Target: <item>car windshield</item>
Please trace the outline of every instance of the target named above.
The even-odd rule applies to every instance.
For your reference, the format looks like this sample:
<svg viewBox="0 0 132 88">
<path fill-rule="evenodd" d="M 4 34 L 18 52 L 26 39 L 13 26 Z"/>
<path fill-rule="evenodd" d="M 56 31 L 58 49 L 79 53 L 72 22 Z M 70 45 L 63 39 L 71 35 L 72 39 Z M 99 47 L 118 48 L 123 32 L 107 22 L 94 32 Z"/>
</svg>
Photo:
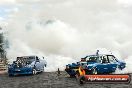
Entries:
<svg viewBox="0 0 132 88">
<path fill-rule="evenodd" d="M 24 65 L 25 64 L 26 65 L 27 64 L 31 64 L 34 60 L 35 62 L 35 56 L 27 56 L 23 57 L 17 57 L 17 61 L 15 62 L 20 63 Z"/>
</svg>

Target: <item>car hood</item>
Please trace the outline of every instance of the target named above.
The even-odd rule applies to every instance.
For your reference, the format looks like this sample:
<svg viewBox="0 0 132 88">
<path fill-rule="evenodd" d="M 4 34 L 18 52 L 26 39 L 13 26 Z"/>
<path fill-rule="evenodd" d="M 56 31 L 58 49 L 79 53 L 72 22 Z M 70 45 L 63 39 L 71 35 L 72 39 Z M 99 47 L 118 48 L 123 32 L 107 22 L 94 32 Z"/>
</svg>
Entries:
<svg viewBox="0 0 132 88">
<path fill-rule="evenodd" d="M 23 65 L 15 64 L 14 63 L 9 65 L 8 68 L 20 68 L 27 67 L 31 68 L 34 67 L 35 61 L 34 61 L 30 64 Z"/>
</svg>

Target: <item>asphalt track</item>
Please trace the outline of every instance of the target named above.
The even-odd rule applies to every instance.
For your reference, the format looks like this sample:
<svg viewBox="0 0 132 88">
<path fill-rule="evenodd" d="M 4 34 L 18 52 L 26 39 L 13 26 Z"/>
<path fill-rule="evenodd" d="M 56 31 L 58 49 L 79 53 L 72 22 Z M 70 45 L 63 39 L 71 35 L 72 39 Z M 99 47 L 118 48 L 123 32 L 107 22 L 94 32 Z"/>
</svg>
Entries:
<svg viewBox="0 0 132 88">
<path fill-rule="evenodd" d="M 27 77 L 27 75 L 12 77 L 8 77 L 7 73 L 5 74 L 1 74 L 0 77 L 0 88 L 132 88 L 132 82 L 128 83 L 130 84 L 118 83 L 113 84 L 101 83 L 97 83 L 99 84 L 93 83 L 87 83 L 83 85 L 79 85 L 76 79 L 77 78 L 71 78 L 65 73 L 67 72 L 61 72 L 61 76 L 60 74 L 58 77 L 57 72 L 43 72 L 45 73 L 41 73 L 36 75 L 28 75 Z"/>
</svg>

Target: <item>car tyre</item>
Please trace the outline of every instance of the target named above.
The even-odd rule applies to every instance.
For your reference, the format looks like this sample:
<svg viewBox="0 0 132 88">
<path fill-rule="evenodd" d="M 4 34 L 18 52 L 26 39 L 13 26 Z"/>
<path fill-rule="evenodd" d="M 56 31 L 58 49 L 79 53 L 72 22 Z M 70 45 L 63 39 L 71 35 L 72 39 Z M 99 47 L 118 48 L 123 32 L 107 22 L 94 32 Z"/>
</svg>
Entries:
<svg viewBox="0 0 132 88">
<path fill-rule="evenodd" d="M 93 67 L 92 74 L 96 74 L 94 75 L 98 74 L 97 70 L 98 69 L 94 68 Z"/>
<path fill-rule="evenodd" d="M 34 75 L 38 74 L 37 73 L 36 69 L 33 69 L 32 74 Z"/>
</svg>

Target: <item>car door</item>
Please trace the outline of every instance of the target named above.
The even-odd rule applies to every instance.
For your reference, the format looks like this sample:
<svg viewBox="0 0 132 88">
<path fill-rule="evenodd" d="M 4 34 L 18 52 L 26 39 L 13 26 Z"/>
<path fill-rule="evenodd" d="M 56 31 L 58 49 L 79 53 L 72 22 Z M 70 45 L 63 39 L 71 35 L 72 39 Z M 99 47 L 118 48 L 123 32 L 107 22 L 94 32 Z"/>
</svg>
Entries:
<svg viewBox="0 0 132 88">
<path fill-rule="evenodd" d="M 41 70 L 41 65 L 40 60 L 36 55 L 36 59 L 35 68 L 38 72 L 39 71 Z"/>
<path fill-rule="evenodd" d="M 44 60 L 40 59 L 40 67 L 41 71 L 45 71 L 44 70 L 45 65 Z"/>
<path fill-rule="evenodd" d="M 114 56 L 113 55 L 109 55 L 107 56 L 110 64 L 109 69 L 110 67 L 109 71 L 110 69 L 110 72 L 115 72 L 115 71 L 117 67 L 117 61 L 116 61 Z"/>
<path fill-rule="evenodd" d="M 109 70 L 109 63 L 106 55 L 104 55 L 100 57 L 100 61 L 97 67 L 98 68 L 98 72 L 104 74 L 102 73 L 107 73 Z"/>
</svg>

